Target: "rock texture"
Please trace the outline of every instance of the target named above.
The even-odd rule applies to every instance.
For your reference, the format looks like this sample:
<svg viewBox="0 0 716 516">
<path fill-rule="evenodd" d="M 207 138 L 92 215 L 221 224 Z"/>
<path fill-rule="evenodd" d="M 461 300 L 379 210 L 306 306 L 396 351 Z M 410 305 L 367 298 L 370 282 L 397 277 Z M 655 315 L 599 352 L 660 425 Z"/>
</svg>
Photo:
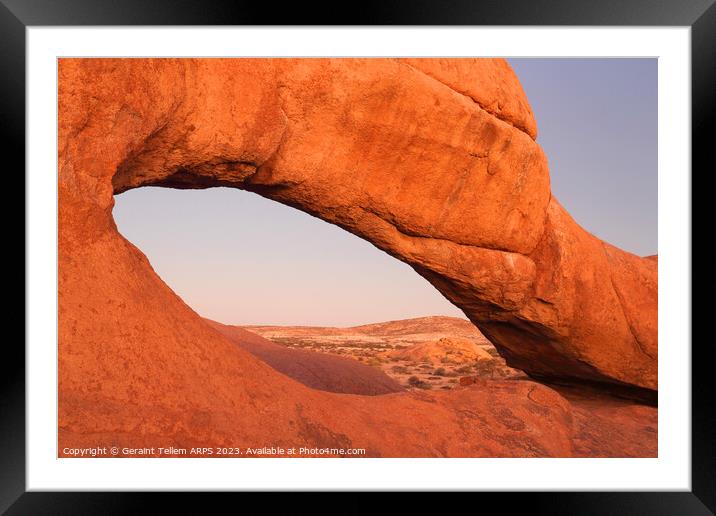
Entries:
<svg viewBox="0 0 716 516">
<path fill-rule="evenodd" d="M 591 457 L 657 457 L 658 423 L 658 411 L 652 407 L 633 403 L 627 400 L 606 396 L 597 389 L 571 386 L 555 386 L 556 390 L 571 403 L 572 410 L 573 432 L 572 442 L 574 456 Z"/>
<path fill-rule="evenodd" d="M 657 261 L 638 258 L 604 243 L 580 228 L 551 195 L 546 158 L 534 139 L 537 127 L 516 77 L 502 60 L 298 59 L 63 59 L 59 60 L 59 434 L 61 447 L 104 440 L 135 445 L 154 443 L 250 445 L 304 442 L 367 447 L 372 455 L 468 456 L 573 455 L 570 404 L 552 390 L 530 382 L 494 382 L 486 389 L 467 388 L 462 393 L 394 394 L 372 398 L 317 392 L 279 374 L 226 339 L 191 310 L 159 279 L 142 253 L 120 236 L 112 219 L 113 194 L 146 185 L 185 188 L 228 186 L 250 190 L 341 226 L 410 265 L 464 311 L 512 364 L 539 378 L 593 382 L 654 391 L 657 385 Z"/>
<path fill-rule="evenodd" d="M 209 324 L 238 346 L 255 356 L 274 369 L 310 388 L 329 392 L 351 394 L 376 395 L 400 392 L 404 390 L 401 385 L 376 368 L 361 363 L 355 360 L 317 352 L 288 348 L 270 341 L 239 327 L 227 325 L 207 320 Z"/>
</svg>

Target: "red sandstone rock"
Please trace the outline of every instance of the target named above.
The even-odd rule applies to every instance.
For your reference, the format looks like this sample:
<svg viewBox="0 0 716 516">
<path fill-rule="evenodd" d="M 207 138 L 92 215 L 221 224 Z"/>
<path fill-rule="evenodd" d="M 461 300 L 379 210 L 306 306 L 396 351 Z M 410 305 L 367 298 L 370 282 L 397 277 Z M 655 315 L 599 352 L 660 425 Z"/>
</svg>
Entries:
<svg viewBox="0 0 716 516">
<path fill-rule="evenodd" d="M 469 316 L 512 365 L 538 377 L 605 382 L 627 388 L 657 389 L 657 264 L 608 246 L 579 227 L 551 196 L 546 159 L 534 139 L 537 128 L 519 83 L 504 62 L 362 59 L 61 59 L 59 69 L 59 435 L 61 447 L 104 440 L 117 445 L 212 445 L 243 446 L 300 444 L 367 447 L 371 456 L 573 456 L 575 428 L 570 404 L 552 390 L 531 382 L 495 382 L 454 392 L 394 394 L 370 398 L 314 391 L 278 373 L 209 327 L 162 282 L 141 252 L 119 235 L 112 219 L 113 194 L 144 185 L 190 188 L 229 186 L 246 189 L 305 211 L 351 231 L 412 266 Z"/>
</svg>

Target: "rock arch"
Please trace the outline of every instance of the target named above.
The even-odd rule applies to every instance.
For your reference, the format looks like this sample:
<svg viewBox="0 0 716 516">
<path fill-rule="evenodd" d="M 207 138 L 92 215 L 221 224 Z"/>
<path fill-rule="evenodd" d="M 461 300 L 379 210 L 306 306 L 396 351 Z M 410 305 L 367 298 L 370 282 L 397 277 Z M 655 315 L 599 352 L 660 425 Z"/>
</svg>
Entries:
<svg viewBox="0 0 716 516">
<path fill-rule="evenodd" d="M 656 389 L 656 265 L 602 242 L 578 227 L 550 194 L 546 158 L 534 140 L 536 124 L 517 80 L 502 60 L 407 60 L 225 60 L 128 62 L 116 61 L 74 61 L 63 69 L 78 67 L 84 85 L 73 93 L 92 97 L 74 109 L 97 120 L 87 120 L 83 136 L 109 117 L 113 126 L 103 135 L 110 145 L 126 144 L 116 167 L 108 167 L 114 193 L 142 185 L 160 185 L 177 188 L 202 188 L 220 185 L 247 189 L 305 211 L 353 232 L 413 267 L 469 316 L 493 341 L 511 364 L 537 376 L 609 382 Z M 100 80 L 115 83 L 102 89 Z M 90 142 L 96 148 L 102 137 Z"/>
<path fill-rule="evenodd" d="M 229 186 L 246 189 L 337 224 L 410 265 L 455 304 L 491 339 L 510 364 L 537 378 L 574 382 L 596 382 L 634 392 L 657 390 L 657 266 L 655 260 L 642 259 L 604 243 L 578 226 L 551 194 L 547 161 L 536 140 L 536 125 L 524 93 L 507 63 L 498 59 L 62 59 L 59 70 L 59 228 L 60 391 L 66 393 L 63 404 L 70 408 L 85 373 L 90 368 L 84 346 L 101 346 L 102 333 L 126 353 L 121 360 L 131 375 L 153 338 L 216 339 L 152 271 L 145 257 L 118 234 L 111 217 L 113 194 L 146 185 L 186 188 Z M 132 398 L 132 386 L 113 376 L 108 386 L 91 379 L 97 392 L 114 389 L 113 399 Z M 224 367 L 193 347 L 167 351 L 171 353 L 187 352 L 220 368 Z M 332 428 L 312 429 L 312 439 L 335 441 Z M 163 402 L 181 411 L 182 401 L 171 396 Z M 99 368 L 107 357 L 99 351 L 92 356 Z M 145 314 L 162 314 L 162 325 Z M 123 344 L 131 333 L 136 345 Z"/>
</svg>

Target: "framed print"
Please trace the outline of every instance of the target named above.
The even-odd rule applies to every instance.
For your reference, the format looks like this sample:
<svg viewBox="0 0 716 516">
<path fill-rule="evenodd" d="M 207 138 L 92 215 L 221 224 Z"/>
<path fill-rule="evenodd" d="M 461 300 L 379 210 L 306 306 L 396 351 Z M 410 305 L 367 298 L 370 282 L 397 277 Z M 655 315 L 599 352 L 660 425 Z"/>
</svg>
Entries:
<svg viewBox="0 0 716 516">
<path fill-rule="evenodd" d="M 467 2 L 367 5 L 350 20 L 326 13 L 280 11 L 238 3 L 20 2 L 2 0 L 4 146 L 26 172 L 26 343 L 8 350 L 3 393 L 2 508 L 9 514 L 141 512 L 146 502 L 166 491 L 467 491 L 513 500 L 548 514 L 710 514 L 714 511 L 711 383 L 702 346 L 691 344 L 691 169 L 704 166 L 713 106 L 716 9 L 711 2 L 536 5 L 516 2 L 486 7 Z M 184 495 L 178 498 L 184 511 L 206 504 Z"/>
</svg>

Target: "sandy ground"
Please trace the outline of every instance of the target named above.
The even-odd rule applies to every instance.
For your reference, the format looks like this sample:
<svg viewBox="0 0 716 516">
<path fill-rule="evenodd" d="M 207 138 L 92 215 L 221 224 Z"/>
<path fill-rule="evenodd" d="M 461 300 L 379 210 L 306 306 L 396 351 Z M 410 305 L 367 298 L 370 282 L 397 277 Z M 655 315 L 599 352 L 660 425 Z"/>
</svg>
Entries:
<svg viewBox="0 0 716 516">
<path fill-rule="evenodd" d="M 450 317 L 434 316 L 408 320 L 387 322 L 346 328 L 290 326 L 245 326 L 246 329 L 276 343 L 292 348 L 308 350 L 350 358 L 379 369 L 408 389 L 450 389 L 459 384 L 460 378 L 473 377 L 492 379 L 527 378 L 523 372 L 508 367 L 492 345 L 468 320 Z M 468 340 L 488 353 L 491 359 L 475 360 L 459 356 L 439 356 L 439 350 L 433 360 L 419 360 L 401 357 L 401 351 L 420 345 L 436 343 L 441 339 Z"/>
</svg>

